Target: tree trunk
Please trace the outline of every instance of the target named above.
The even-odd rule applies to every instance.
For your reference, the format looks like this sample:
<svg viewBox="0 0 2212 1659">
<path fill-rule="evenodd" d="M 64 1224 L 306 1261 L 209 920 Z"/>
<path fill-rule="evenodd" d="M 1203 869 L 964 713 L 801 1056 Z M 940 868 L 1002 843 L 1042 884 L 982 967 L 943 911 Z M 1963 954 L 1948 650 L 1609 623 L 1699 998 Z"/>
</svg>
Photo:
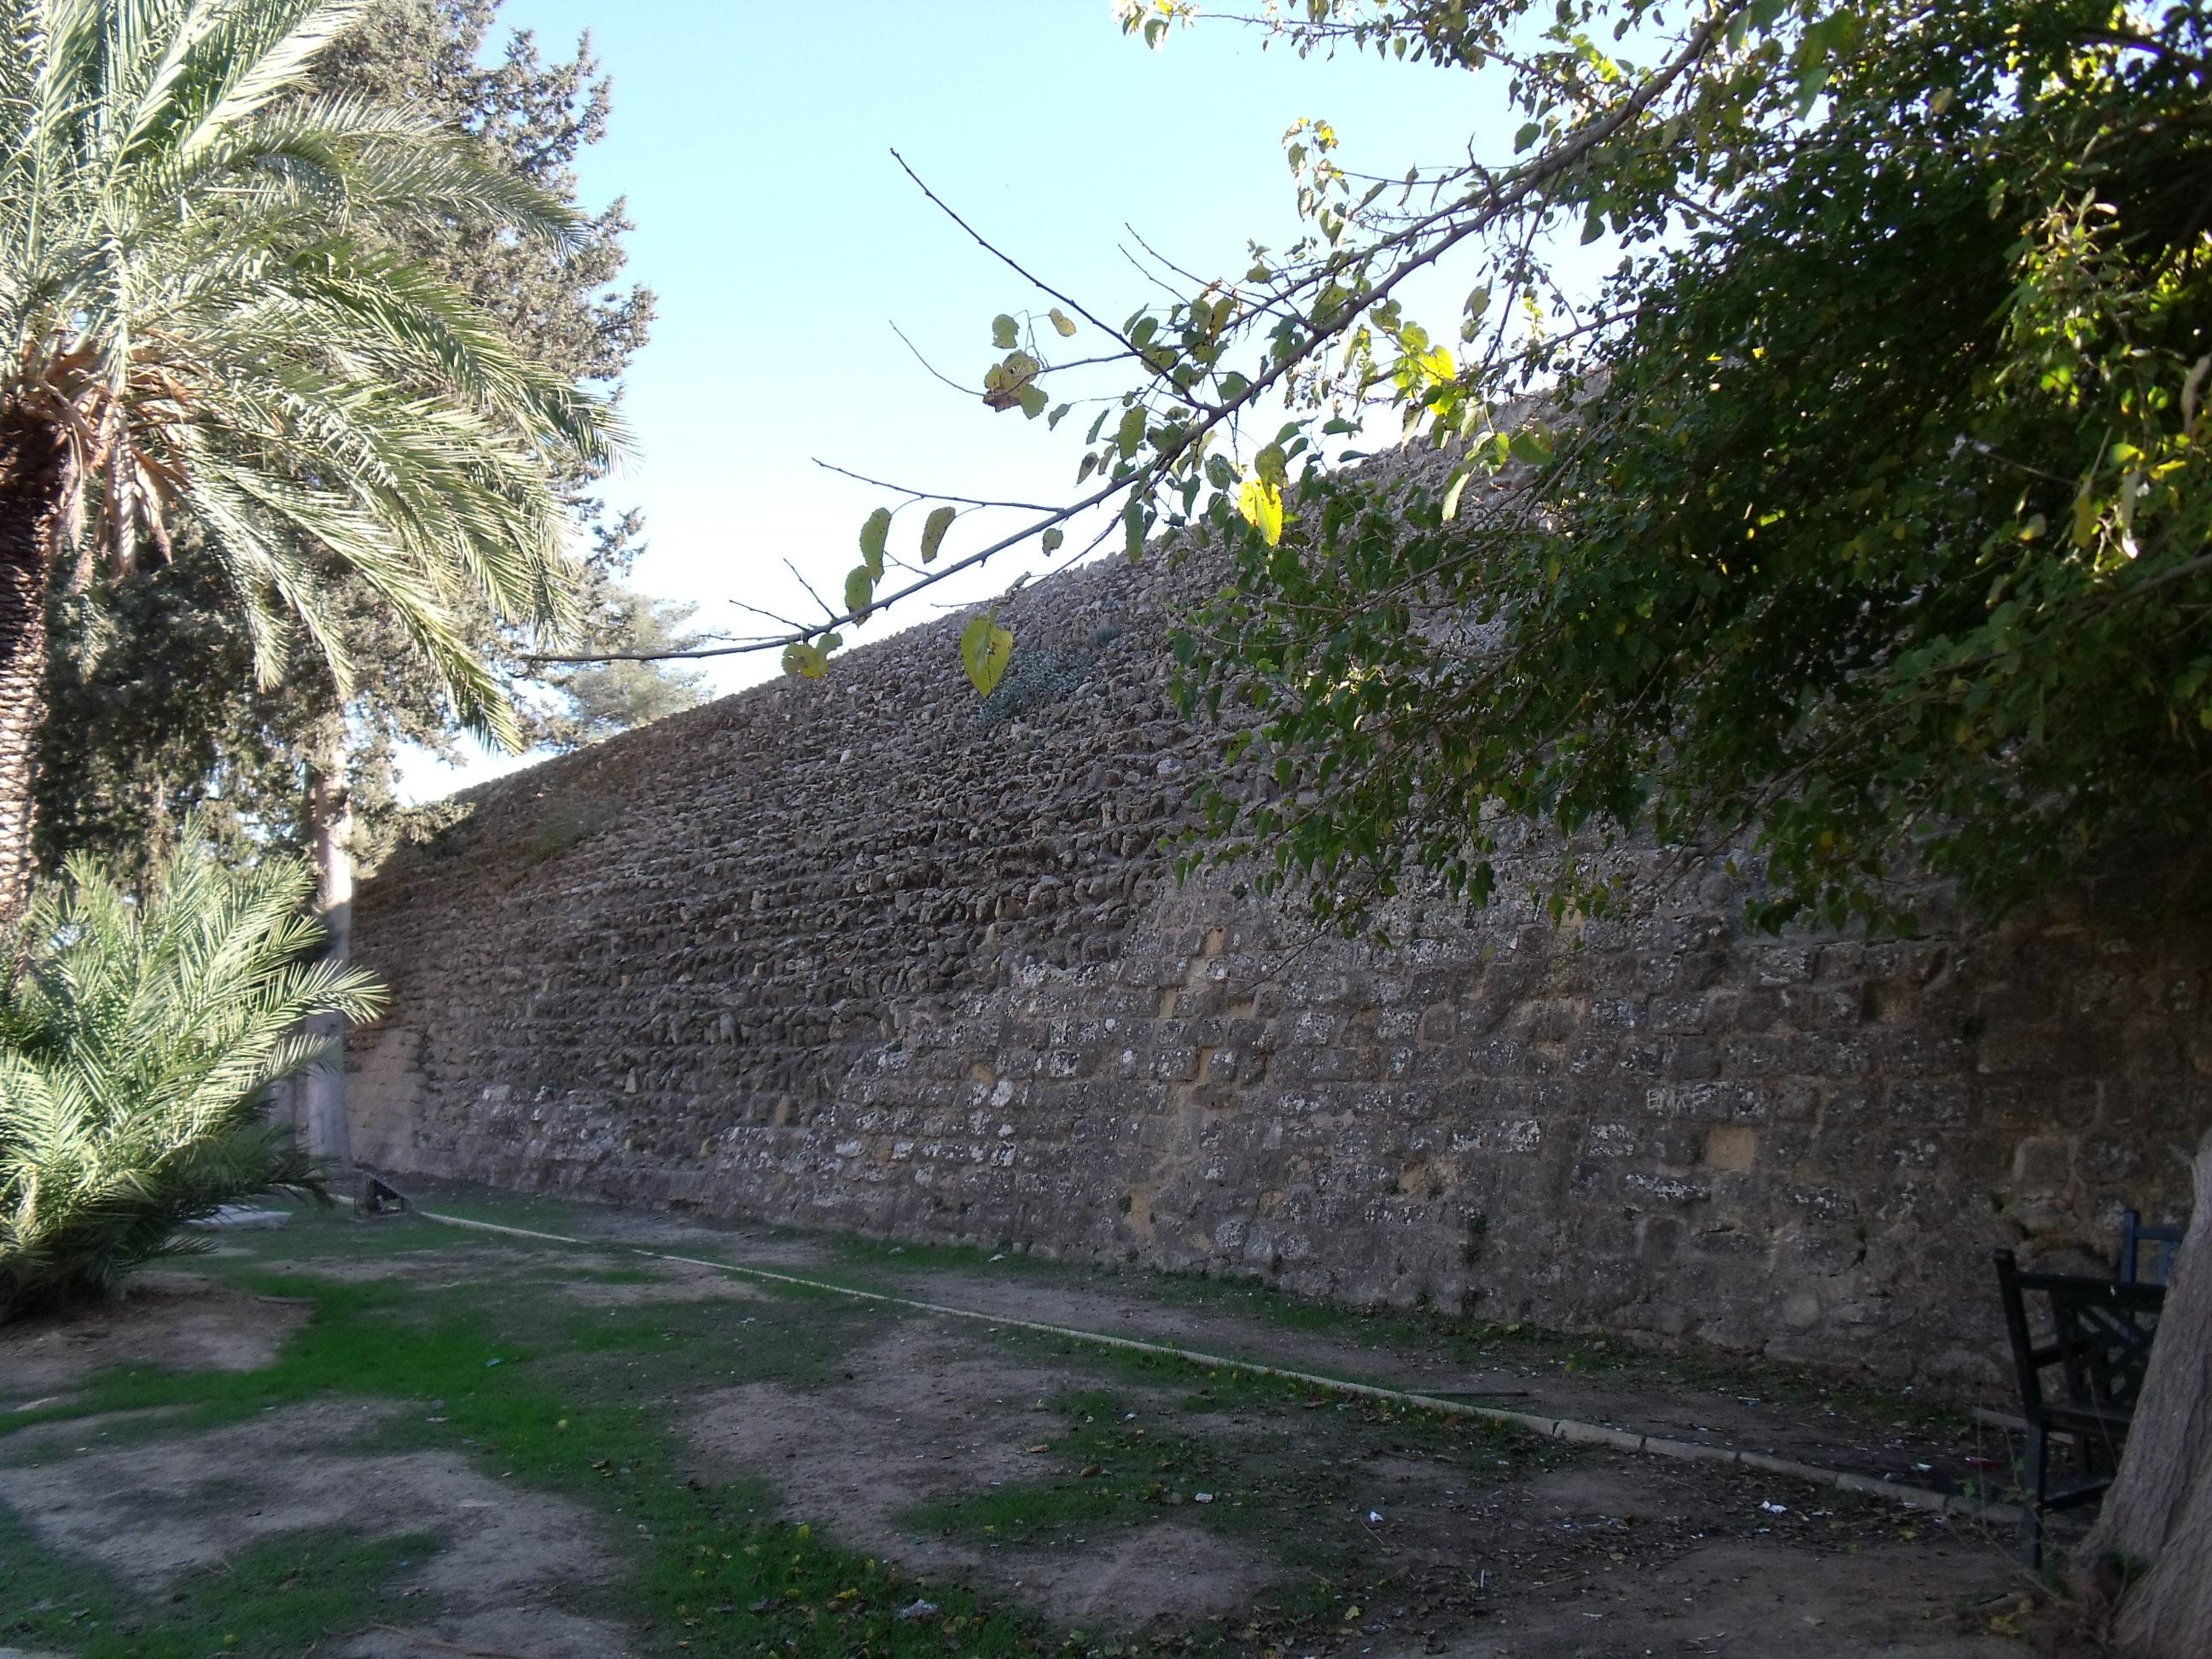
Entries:
<svg viewBox="0 0 2212 1659">
<path fill-rule="evenodd" d="M 52 576 L 63 538 L 62 511 L 68 480 L 68 453 L 57 435 L 47 429 L 0 425 L 0 923 L 14 919 L 25 903 L 34 869 L 33 844 L 36 747 L 46 709 L 46 606 Z"/>
<path fill-rule="evenodd" d="M 2147 1659 L 2202 1659 L 2212 1648 L 2212 1133 L 2207 1133 L 2196 1155 L 2191 1227 L 2175 1263 L 2142 1389 L 2119 1468 L 2084 1553 L 2092 1563 L 2113 1559 L 2142 1575 L 2125 1589 L 2118 1611 L 2118 1632 L 2124 1652 Z"/>
<path fill-rule="evenodd" d="M 313 861 L 318 878 L 318 895 L 326 935 L 325 958 L 342 965 L 350 961 L 350 908 L 354 891 L 349 840 L 352 828 L 345 748 L 342 732 L 331 739 L 309 779 L 309 810 Z M 347 1024 L 343 1015 L 316 1015 L 307 1022 L 308 1034 L 329 1045 L 329 1060 L 310 1069 L 301 1079 L 308 1151 L 343 1165 L 350 1159 L 343 1043 Z"/>
</svg>

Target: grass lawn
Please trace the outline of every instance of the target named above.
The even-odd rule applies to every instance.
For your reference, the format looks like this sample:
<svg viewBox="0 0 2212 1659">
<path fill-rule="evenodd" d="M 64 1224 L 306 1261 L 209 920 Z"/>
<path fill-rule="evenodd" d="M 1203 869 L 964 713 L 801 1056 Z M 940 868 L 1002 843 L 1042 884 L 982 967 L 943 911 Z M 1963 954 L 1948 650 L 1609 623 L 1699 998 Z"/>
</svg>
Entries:
<svg viewBox="0 0 2212 1659">
<path fill-rule="evenodd" d="M 477 1653 L 538 1659 L 571 1654 L 1643 1653 L 1777 1614 L 1867 1645 L 1805 1651 L 2001 1651 L 1984 1614 L 2008 1585 L 2001 1545 L 1913 1512 L 1740 1469 L 1623 1455 L 1268 1380 L 641 1258 L 342 1213 L 301 1213 L 283 1229 L 228 1234 L 187 1280 L 157 1278 L 119 1310 L 0 1335 L 1 1647 L 93 1656 Z M 824 1253 L 823 1267 L 952 1302 L 983 1263 L 860 1248 Z M 1436 1334 L 1369 1321 L 1360 1331 L 1377 1353 Z M 1237 1291 L 1169 1282 L 1155 1287 L 1164 1309 Z M 1347 1317 L 1259 1304 L 1261 1328 Z M 559 1222 L 543 1206 L 503 1210 L 509 1225 Z"/>
</svg>

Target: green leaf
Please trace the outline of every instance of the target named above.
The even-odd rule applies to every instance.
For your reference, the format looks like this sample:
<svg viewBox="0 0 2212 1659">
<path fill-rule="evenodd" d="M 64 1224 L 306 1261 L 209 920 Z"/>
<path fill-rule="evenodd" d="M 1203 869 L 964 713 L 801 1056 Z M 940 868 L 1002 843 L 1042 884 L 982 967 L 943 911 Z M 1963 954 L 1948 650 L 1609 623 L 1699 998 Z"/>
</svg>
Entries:
<svg viewBox="0 0 2212 1659">
<path fill-rule="evenodd" d="M 890 509 L 879 507 L 871 513 L 861 529 L 859 542 L 866 573 L 872 580 L 880 580 L 884 573 L 885 550 L 892 516 Z"/>
<path fill-rule="evenodd" d="M 1146 423 L 1146 412 L 1140 404 L 1126 411 L 1119 425 L 1116 443 L 1124 458 L 1133 459 L 1143 443 Z"/>
<path fill-rule="evenodd" d="M 849 572 L 845 582 L 844 597 L 847 610 L 858 620 L 864 620 L 872 608 L 876 574 L 865 566 L 860 566 Z"/>
<path fill-rule="evenodd" d="M 1206 465 L 1206 477 L 1217 489 L 1226 490 L 1234 487 L 1237 482 L 1235 471 L 1225 457 L 1217 453 L 1208 457 Z"/>
<path fill-rule="evenodd" d="M 1014 641 L 1012 631 L 998 624 L 994 609 L 974 617 L 963 630 L 959 646 L 963 666 L 981 696 L 988 696 L 1002 679 L 1011 659 Z"/>
<path fill-rule="evenodd" d="M 1550 434 L 1537 427 L 1528 427 L 1513 434 L 1509 442 L 1509 453 L 1513 459 L 1531 465 L 1542 465 L 1551 459 L 1554 452 Z"/>
<path fill-rule="evenodd" d="M 1076 323 L 1056 307 L 1051 309 L 1048 314 L 1054 328 L 1061 337 L 1072 337 L 1078 331 Z"/>
<path fill-rule="evenodd" d="M 1125 505 L 1122 515 L 1125 534 L 1125 555 L 1131 564 L 1140 562 L 1144 553 L 1146 538 L 1149 527 L 1142 501 L 1133 495 Z"/>
<path fill-rule="evenodd" d="M 1009 349 L 1018 345 L 1019 331 L 1017 320 L 1011 315 L 1001 313 L 994 318 L 992 325 L 994 347 L 1001 349 Z"/>
<path fill-rule="evenodd" d="M 920 560 L 926 565 L 931 562 L 937 556 L 945 535 L 957 516 L 957 508 L 949 504 L 940 506 L 932 511 L 925 522 L 920 546 Z"/>
<path fill-rule="evenodd" d="M 1045 530 L 1042 538 L 1042 551 L 1048 555 L 1056 552 L 1065 542 L 1065 531 L 1058 526 Z"/>
<path fill-rule="evenodd" d="M 1456 520 L 1463 492 L 1472 475 L 1472 469 L 1463 467 L 1455 473 L 1443 501 L 1441 510 L 1442 520 L 1448 523 Z"/>
<path fill-rule="evenodd" d="M 1018 395 L 1019 404 L 1026 418 L 1034 420 L 1045 412 L 1049 400 L 1043 389 L 1032 382 L 1023 386 Z"/>
<path fill-rule="evenodd" d="M 828 671 L 827 653 L 823 648 L 811 643 L 798 642 L 786 647 L 781 661 L 783 671 L 787 677 L 811 679 L 824 678 Z"/>
</svg>

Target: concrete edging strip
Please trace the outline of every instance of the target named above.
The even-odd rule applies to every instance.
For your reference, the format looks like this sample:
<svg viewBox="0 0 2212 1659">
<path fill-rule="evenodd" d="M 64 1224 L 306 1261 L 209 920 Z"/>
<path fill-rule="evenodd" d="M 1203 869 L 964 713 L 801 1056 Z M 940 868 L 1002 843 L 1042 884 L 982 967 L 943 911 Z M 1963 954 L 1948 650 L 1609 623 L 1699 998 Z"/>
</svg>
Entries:
<svg viewBox="0 0 2212 1659">
<path fill-rule="evenodd" d="M 483 1221 L 428 1210 L 416 1210 L 423 1219 L 454 1227 L 581 1248 L 623 1250 L 634 1255 L 870 1302 L 1182 1361 L 1194 1365 L 1294 1382 L 1334 1394 L 1378 1400 L 1430 1412 L 1489 1422 L 1568 1443 L 1693 1462 L 1732 1464 L 1855 1494 L 1883 1498 L 1915 1509 L 2016 1526 L 2025 1515 L 2014 1505 L 1932 1490 L 1724 1446 L 1680 1441 L 1578 1421 L 1486 1407 L 1164 1344 L 853 1287 L 766 1268 L 671 1253 L 621 1242 L 575 1237 Z"/>
</svg>

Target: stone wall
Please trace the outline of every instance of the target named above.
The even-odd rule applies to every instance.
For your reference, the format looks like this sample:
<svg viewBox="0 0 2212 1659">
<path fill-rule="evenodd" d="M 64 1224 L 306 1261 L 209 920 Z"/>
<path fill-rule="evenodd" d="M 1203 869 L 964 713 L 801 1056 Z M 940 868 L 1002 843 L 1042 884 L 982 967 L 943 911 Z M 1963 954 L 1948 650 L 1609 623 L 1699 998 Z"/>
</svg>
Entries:
<svg viewBox="0 0 2212 1659">
<path fill-rule="evenodd" d="M 1744 934 L 1739 891 L 1717 872 L 1675 884 L 1637 917 L 1558 932 L 1523 905 L 1402 904 L 1387 954 L 1327 939 L 1212 878 L 1178 886 L 1162 845 L 1207 753 L 1164 700 L 1164 625 L 1204 574 L 1115 565 L 1063 574 L 1012 601 L 1018 680 L 981 708 L 957 672 L 952 619 L 843 658 L 826 683 L 763 687 L 484 788 L 468 821 L 396 860 L 357 900 L 356 942 L 395 994 L 387 1019 L 356 1038 L 353 1146 L 370 1164 L 788 1222 L 1268 1277 L 1297 1291 L 1357 1302 L 1412 1303 L 1967 1383 L 1999 1375 L 1990 1247 L 2067 1261 L 2108 1255 L 2121 1207 L 2171 1219 L 2186 1196 L 2185 1153 L 2212 1118 L 2212 948 L 2202 927 L 2076 900 L 1984 933 L 1948 928 L 1907 943 Z"/>
</svg>

